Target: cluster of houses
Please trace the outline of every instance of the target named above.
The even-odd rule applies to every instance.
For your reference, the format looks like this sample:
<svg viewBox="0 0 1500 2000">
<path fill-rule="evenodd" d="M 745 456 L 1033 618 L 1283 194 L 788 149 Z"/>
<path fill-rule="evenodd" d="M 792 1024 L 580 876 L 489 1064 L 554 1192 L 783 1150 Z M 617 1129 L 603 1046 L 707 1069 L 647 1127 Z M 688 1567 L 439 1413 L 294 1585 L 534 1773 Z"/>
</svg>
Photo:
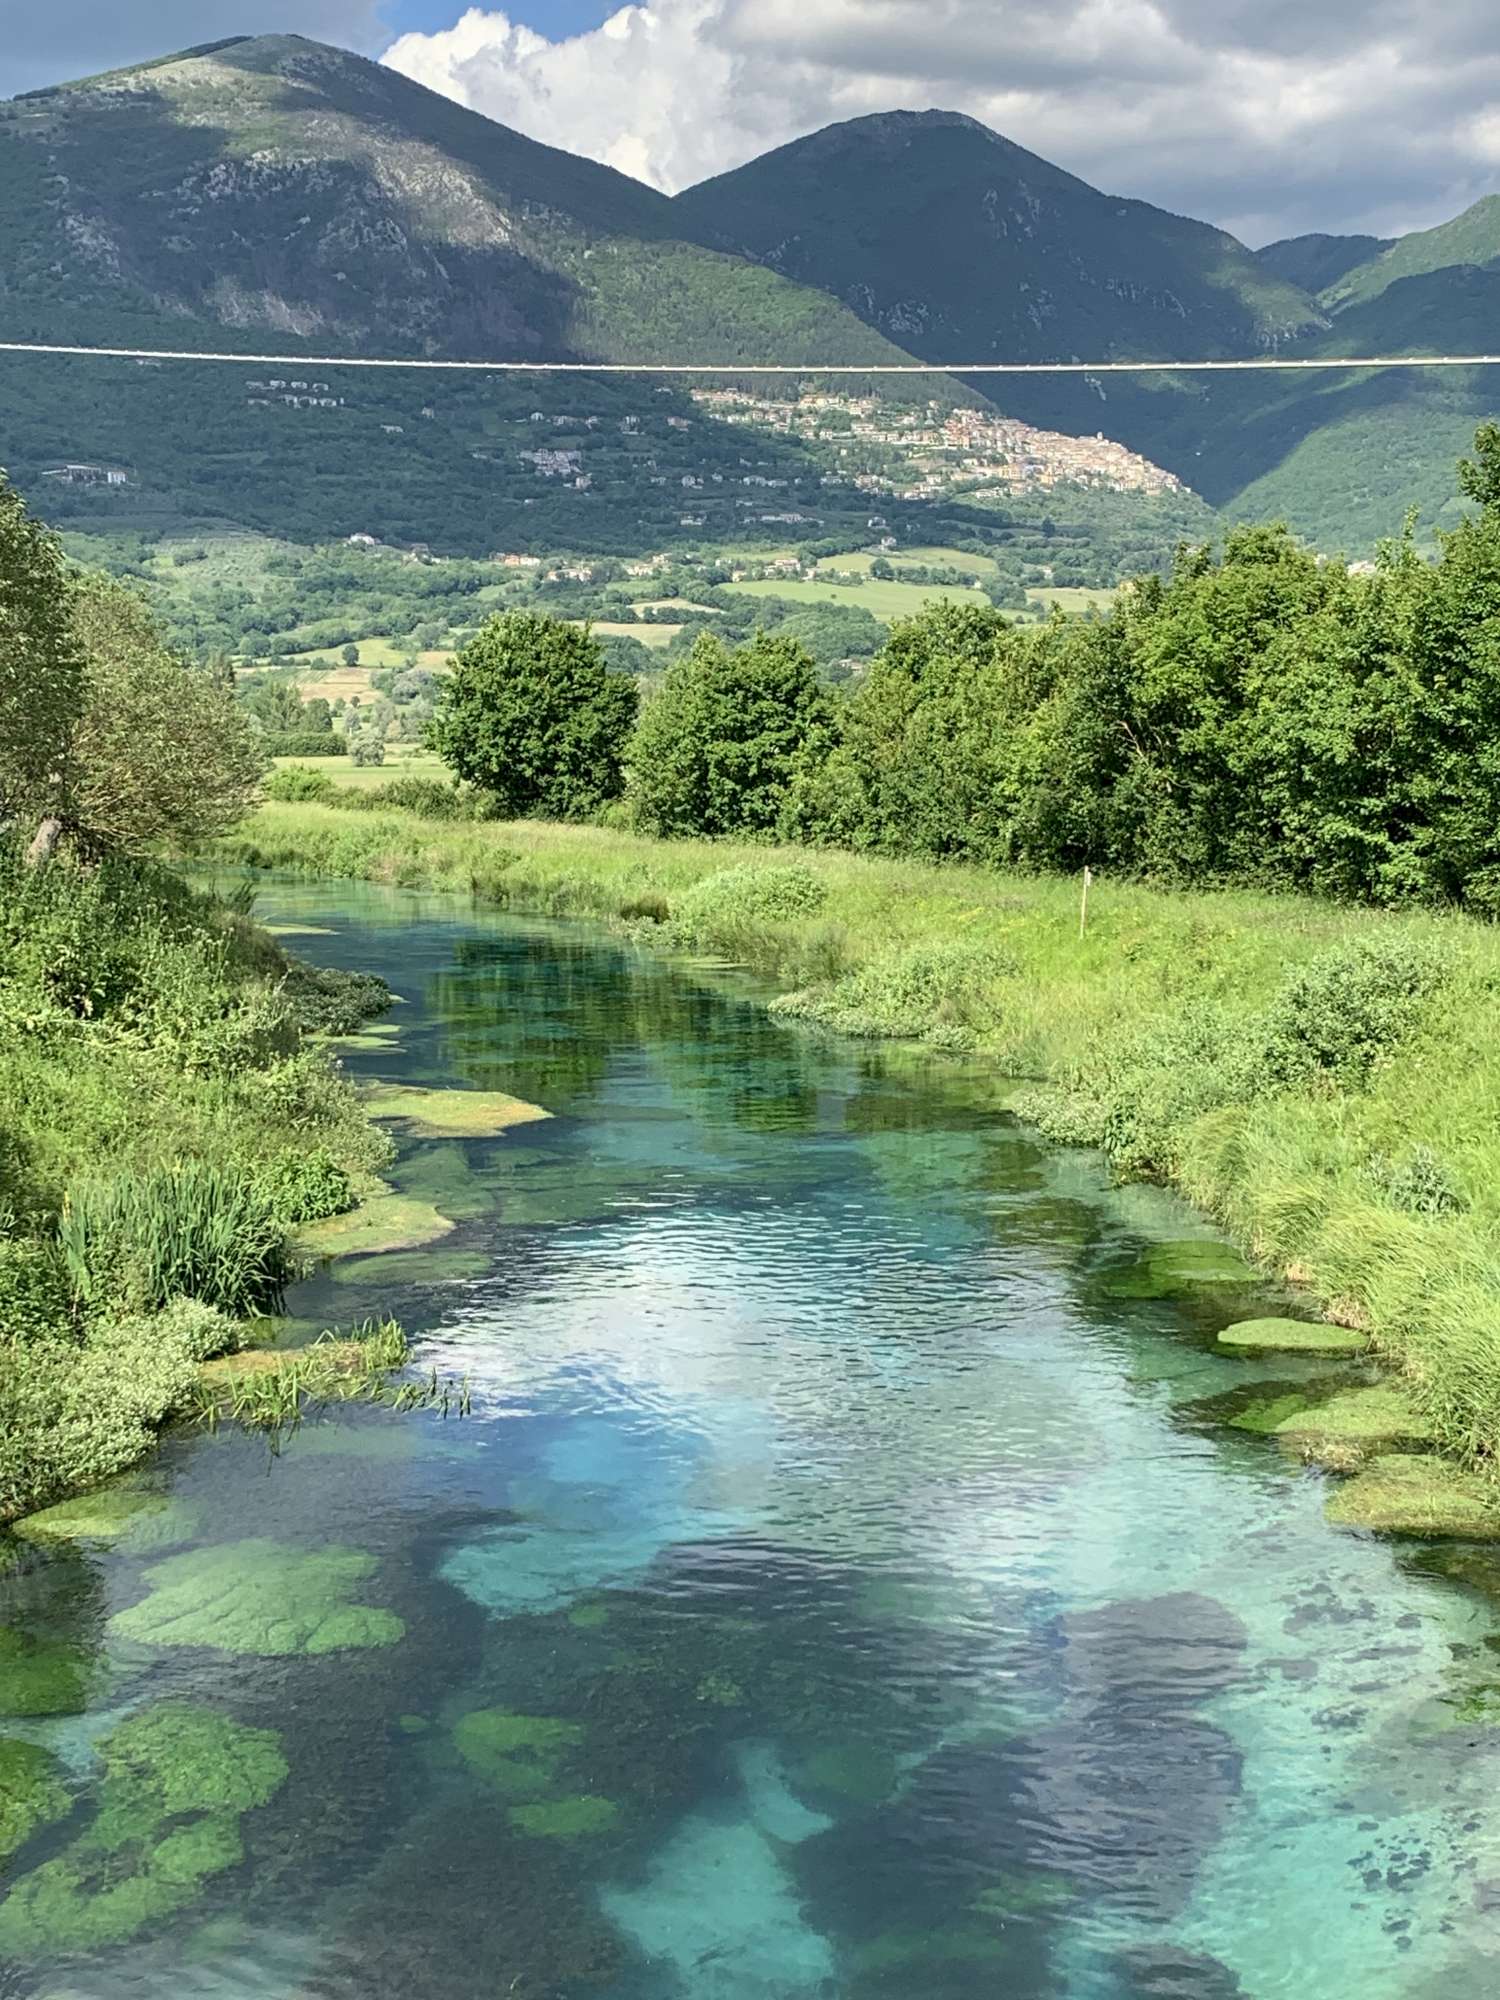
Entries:
<svg viewBox="0 0 1500 2000">
<path fill-rule="evenodd" d="M 918 501 L 957 491 L 1016 495 L 1070 486 L 1151 495 L 1185 491 L 1177 477 L 1106 436 L 1078 437 L 1047 431 L 980 409 L 953 410 L 944 404 L 901 405 L 870 397 L 814 391 L 779 397 L 726 388 L 691 391 L 695 402 L 720 421 L 819 443 L 850 464 L 848 475 L 826 474 L 823 485 L 850 483 L 863 490 Z"/>
</svg>

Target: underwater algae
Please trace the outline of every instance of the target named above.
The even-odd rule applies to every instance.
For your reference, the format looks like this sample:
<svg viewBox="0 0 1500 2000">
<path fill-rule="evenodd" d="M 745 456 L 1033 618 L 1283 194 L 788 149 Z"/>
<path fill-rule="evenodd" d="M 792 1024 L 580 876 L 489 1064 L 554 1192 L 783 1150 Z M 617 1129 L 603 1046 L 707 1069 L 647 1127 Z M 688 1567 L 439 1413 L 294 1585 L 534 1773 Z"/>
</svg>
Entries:
<svg viewBox="0 0 1500 2000">
<path fill-rule="evenodd" d="M 1286 1415 L 1275 1427 L 1275 1434 L 1315 1457 L 1327 1450 L 1352 1446 L 1373 1449 L 1432 1442 L 1431 1426 L 1402 1389 L 1389 1383 L 1347 1389 L 1300 1412 Z"/>
<path fill-rule="evenodd" d="M 433 1139 L 497 1137 L 514 1127 L 548 1120 L 553 1115 L 541 1107 L 499 1091 L 429 1088 L 381 1083 L 364 1094 L 364 1108 L 373 1119 L 394 1124 L 409 1136 Z"/>
<path fill-rule="evenodd" d="M 0 1906 L 0 1956 L 31 1958 L 84 1951 L 119 1942 L 192 1902 L 206 1879 L 236 1865 L 244 1856 L 239 1822 L 246 1812 L 271 1800 L 289 1775 L 277 1733 L 239 1723 L 219 1711 L 189 1703 L 167 1703 L 122 1722 L 100 1745 L 104 1774 L 94 1820 L 67 1849 L 18 1880 Z"/>
<path fill-rule="evenodd" d="M 1236 1323 L 1217 1335 L 1221 1347 L 1249 1354 L 1286 1353 L 1305 1353 L 1321 1355 L 1357 1355 L 1367 1351 L 1369 1344 L 1365 1336 L 1351 1329 L 1323 1322 L 1307 1322 L 1281 1318 L 1266 1318 Z"/>
<path fill-rule="evenodd" d="M 16 1853 L 39 1827 L 63 1817 L 70 1808 L 70 1796 L 56 1760 L 43 1748 L 25 1741 L 0 1738 L 0 1862 Z"/>
<path fill-rule="evenodd" d="M 595 1795 L 569 1795 L 563 1797 L 512 1806 L 509 1817 L 514 1828 L 530 1837 L 567 1840 L 601 1834 L 612 1829 L 621 1818 L 620 1809 L 612 1800 Z"/>
<path fill-rule="evenodd" d="M 212 1546 L 171 1558 L 145 1571 L 150 1594 L 112 1619 L 110 1629 L 117 1637 L 161 1647 L 193 1646 L 260 1657 L 311 1655 L 391 1645 L 404 1636 L 405 1624 L 388 1610 L 351 1601 L 354 1590 L 377 1569 L 375 1557 L 351 1548 L 299 1549 L 262 1538 Z"/>
</svg>

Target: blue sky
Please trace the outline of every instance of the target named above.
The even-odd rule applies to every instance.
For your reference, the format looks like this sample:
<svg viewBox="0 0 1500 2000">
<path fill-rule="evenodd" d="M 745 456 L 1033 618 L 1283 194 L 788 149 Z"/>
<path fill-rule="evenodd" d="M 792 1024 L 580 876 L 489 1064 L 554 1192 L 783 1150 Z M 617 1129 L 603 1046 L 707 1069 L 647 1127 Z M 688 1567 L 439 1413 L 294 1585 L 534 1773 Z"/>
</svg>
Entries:
<svg viewBox="0 0 1500 2000">
<path fill-rule="evenodd" d="M 594 29 L 626 0 L 490 0 L 491 8 L 500 7 L 514 20 L 521 21 L 554 40 Z M 430 32 L 450 26 L 464 10 L 465 0 L 388 0 L 382 11 L 395 32 L 421 31 Z"/>
</svg>

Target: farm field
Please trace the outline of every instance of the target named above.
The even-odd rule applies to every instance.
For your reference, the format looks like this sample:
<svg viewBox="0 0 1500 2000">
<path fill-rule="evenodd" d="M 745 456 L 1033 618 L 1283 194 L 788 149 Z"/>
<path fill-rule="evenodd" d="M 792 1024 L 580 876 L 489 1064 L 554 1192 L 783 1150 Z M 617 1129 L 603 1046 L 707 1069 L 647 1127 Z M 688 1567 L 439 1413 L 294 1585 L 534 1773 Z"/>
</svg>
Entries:
<svg viewBox="0 0 1500 2000">
<path fill-rule="evenodd" d="M 1032 605 L 1045 617 L 1055 604 L 1069 614 L 1083 613 L 1093 609 L 1106 612 L 1114 602 L 1116 592 L 1111 589 L 1065 586 L 1042 586 L 1028 589 L 1027 596 Z"/>
<path fill-rule="evenodd" d="M 867 576 L 875 562 L 885 560 L 899 573 L 904 569 L 919 567 L 931 568 L 952 567 L 989 579 L 998 574 L 998 566 L 992 557 L 967 553 L 956 548 L 925 546 L 886 552 L 866 551 L 823 558 L 817 566 L 820 574 L 832 575 L 841 572 L 856 572 Z"/>
<path fill-rule="evenodd" d="M 642 623 L 580 619 L 568 621 L 577 626 L 588 626 L 597 637 L 632 637 L 651 649 L 665 649 L 683 628 L 681 624 L 664 622 Z"/>
<path fill-rule="evenodd" d="M 311 768 L 326 773 L 341 789 L 373 790 L 397 778 L 423 778 L 446 784 L 451 782 L 451 773 L 439 757 L 422 746 L 413 744 L 387 745 L 384 764 L 376 766 L 356 766 L 350 758 L 297 756 L 274 758 L 273 763 L 278 770 L 292 766 Z"/>
<path fill-rule="evenodd" d="M 831 582 L 770 580 L 732 585 L 737 594 L 751 597 L 779 599 L 800 604 L 831 604 L 863 608 L 885 624 L 916 615 L 924 605 L 935 600 L 964 604 L 986 601 L 974 589 L 954 586 L 933 586 L 871 580 L 860 586 L 839 585 Z"/>
</svg>

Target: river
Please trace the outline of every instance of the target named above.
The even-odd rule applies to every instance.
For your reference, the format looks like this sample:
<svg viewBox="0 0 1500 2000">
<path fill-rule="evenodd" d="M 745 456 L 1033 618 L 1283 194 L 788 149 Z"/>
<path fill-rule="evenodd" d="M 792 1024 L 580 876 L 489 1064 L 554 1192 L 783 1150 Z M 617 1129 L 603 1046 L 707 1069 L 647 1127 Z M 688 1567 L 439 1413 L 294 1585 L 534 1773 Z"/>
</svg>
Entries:
<svg viewBox="0 0 1500 2000">
<path fill-rule="evenodd" d="M 1226 1422 L 1251 1385 L 1303 1381 L 1329 1363 L 1227 1359 L 1213 1335 L 1269 1300 L 1239 1281 L 1153 1285 L 1152 1246 L 1214 1236 L 1163 1192 L 1110 1189 L 1097 1160 L 1045 1148 L 1009 1117 L 993 1079 L 960 1061 L 827 1040 L 774 1023 L 728 973 L 659 961 L 592 932 L 471 912 L 460 902 L 350 884 L 265 884 L 257 914 L 306 929 L 292 946 L 323 962 L 384 972 L 401 997 L 390 1045 L 350 1051 L 351 1074 L 511 1092 L 553 1114 L 494 1139 L 408 1141 L 391 1178 L 457 1224 L 436 1246 L 337 1263 L 297 1288 L 288 1311 L 314 1328 L 388 1308 L 415 1338 L 417 1367 L 469 1380 L 470 1415 L 347 1410 L 269 1446 L 236 1430 L 175 1436 L 129 1488 L 146 1500 L 123 1539 L 58 1545 L 0 1584 L 0 1736 L 56 1757 L 69 1797 L 16 1853 L 0 1907 L 0 1995 L 71 2000 L 1113 2000 L 1490 2000 L 1500 1948 L 1500 1627 L 1492 1559 L 1338 1534 L 1323 1521 L 1324 1479 Z"/>
</svg>

